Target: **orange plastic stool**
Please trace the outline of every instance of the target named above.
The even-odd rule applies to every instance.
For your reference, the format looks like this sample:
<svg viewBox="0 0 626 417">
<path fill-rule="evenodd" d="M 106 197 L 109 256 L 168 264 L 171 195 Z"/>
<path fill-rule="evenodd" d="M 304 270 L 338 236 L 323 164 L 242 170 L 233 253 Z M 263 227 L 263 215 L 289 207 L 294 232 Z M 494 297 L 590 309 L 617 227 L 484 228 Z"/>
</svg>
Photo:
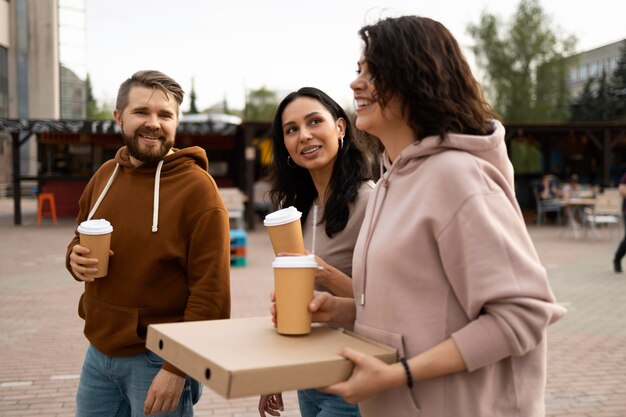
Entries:
<svg viewBox="0 0 626 417">
<path fill-rule="evenodd" d="M 57 223 L 56 207 L 54 193 L 40 193 L 38 197 L 37 227 L 39 227 L 41 223 L 41 218 L 44 216 L 51 216 L 54 225 L 58 224 Z M 44 211 L 44 203 L 47 202 L 49 207 L 49 211 Z"/>
</svg>

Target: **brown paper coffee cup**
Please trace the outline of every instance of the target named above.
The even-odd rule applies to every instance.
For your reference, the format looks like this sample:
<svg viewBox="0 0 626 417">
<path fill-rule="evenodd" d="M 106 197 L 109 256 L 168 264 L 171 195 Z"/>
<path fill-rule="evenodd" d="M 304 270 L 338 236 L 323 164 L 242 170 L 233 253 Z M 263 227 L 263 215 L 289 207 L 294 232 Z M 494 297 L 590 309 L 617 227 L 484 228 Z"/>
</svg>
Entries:
<svg viewBox="0 0 626 417">
<path fill-rule="evenodd" d="M 305 254 L 301 223 L 300 221 L 301 213 L 292 206 L 287 208 L 276 211 L 267 215 L 263 223 L 267 228 L 275 255 L 282 252 Z"/>
<path fill-rule="evenodd" d="M 279 334 L 292 335 L 303 335 L 311 333 L 311 313 L 308 308 L 313 296 L 315 277 L 317 266 L 314 255 L 306 255 L 304 256 L 292 256 L 276 257 L 272 265 L 274 270 L 275 285 L 277 330 Z"/>
<path fill-rule="evenodd" d="M 110 223 L 102 218 L 95 220 L 88 220 L 81 223 L 78 228 L 80 239 L 80 245 L 89 248 L 91 252 L 85 257 L 98 259 L 97 270 L 96 274 L 87 274 L 91 277 L 96 278 L 105 277 L 108 273 L 108 268 L 111 237 L 113 229 Z"/>
</svg>

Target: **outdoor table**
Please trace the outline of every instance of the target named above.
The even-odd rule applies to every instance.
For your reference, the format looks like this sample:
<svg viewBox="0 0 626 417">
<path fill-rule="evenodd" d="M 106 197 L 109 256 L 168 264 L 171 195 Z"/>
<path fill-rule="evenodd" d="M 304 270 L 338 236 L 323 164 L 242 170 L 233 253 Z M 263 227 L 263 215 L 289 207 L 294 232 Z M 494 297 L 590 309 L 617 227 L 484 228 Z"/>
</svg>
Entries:
<svg viewBox="0 0 626 417">
<path fill-rule="evenodd" d="M 585 223 L 583 220 L 583 211 L 585 207 L 594 207 L 595 203 L 595 198 L 585 197 L 572 197 L 559 200 L 565 209 L 566 221 L 566 227 L 572 230 L 575 239 L 579 239 L 581 236 L 580 232 Z M 578 213 L 581 223 L 577 222 L 576 216 Z"/>
</svg>

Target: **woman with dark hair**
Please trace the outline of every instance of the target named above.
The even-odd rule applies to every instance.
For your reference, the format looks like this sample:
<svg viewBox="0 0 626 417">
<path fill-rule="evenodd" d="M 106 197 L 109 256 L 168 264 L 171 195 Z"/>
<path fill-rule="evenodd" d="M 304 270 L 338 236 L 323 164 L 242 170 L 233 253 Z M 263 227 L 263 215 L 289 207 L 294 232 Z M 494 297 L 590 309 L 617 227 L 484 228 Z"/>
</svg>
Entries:
<svg viewBox="0 0 626 417">
<path fill-rule="evenodd" d="M 352 297 L 352 257 L 355 243 L 364 217 L 366 203 L 374 187 L 370 173 L 370 162 L 366 153 L 357 141 L 357 137 L 347 114 L 331 97 L 316 88 L 304 87 L 286 96 L 277 107 L 272 125 L 273 143 L 273 158 L 270 168 L 271 189 L 270 194 L 274 206 L 281 208 L 295 206 L 302 213 L 303 234 L 305 245 L 310 243 L 315 232 L 315 252 L 319 266 L 315 277 L 317 289 L 342 297 Z M 297 391 L 302 417 L 324 416 L 328 417 L 359 416 L 358 406 L 345 402 L 338 396 L 313 389 Z M 282 409 L 282 399 L 280 393 L 261 397 L 259 404 L 259 415 L 281 415 L 277 412 Z M 317 224 L 313 224 L 313 210 L 318 210 Z"/>
<path fill-rule="evenodd" d="M 353 88 L 357 114 L 356 127 L 378 137 L 385 147 L 384 162 L 386 169 L 370 200 L 354 252 L 353 275 L 354 298 L 344 298 L 317 292 L 310 306 L 314 321 L 353 325 L 356 333 L 398 348 L 400 362 L 388 365 L 373 357 L 345 348 L 341 353 L 356 365 L 350 379 L 323 390 L 358 404 L 363 416 L 415 416 L 426 417 L 489 416 L 544 416 L 544 393 L 546 374 L 546 327 L 566 313 L 557 303 L 527 231 L 514 191 L 512 166 L 507 156 L 504 128 L 485 99 L 455 39 L 441 23 L 417 16 L 384 19 L 359 31 L 364 44 Z"/>
</svg>

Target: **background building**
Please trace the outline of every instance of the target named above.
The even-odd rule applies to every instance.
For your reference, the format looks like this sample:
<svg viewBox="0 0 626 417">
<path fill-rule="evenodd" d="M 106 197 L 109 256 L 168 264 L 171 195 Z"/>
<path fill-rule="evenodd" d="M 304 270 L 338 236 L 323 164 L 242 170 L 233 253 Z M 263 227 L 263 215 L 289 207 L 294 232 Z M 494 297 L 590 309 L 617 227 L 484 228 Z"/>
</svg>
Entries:
<svg viewBox="0 0 626 417">
<path fill-rule="evenodd" d="M 7 0 L 0 0 L 0 118 L 5 118 L 9 117 L 9 102 L 8 79 L 8 59 L 9 37 L 9 4 Z M 0 193 L 2 193 L 4 188 L 9 181 L 10 177 L 11 168 L 9 163 L 10 159 L 10 142 L 8 136 L 0 133 Z"/>
<path fill-rule="evenodd" d="M 60 115 L 62 119 L 86 119 L 86 86 L 85 81 L 87 76 L 86 63 L 86 31 L 85 0 L 57 0 L 59 20 L 58 28 L 59 40 L 60 82 Z"/>
<path fill-rule="evenodd" d="M 85 115 L 86 40 L 85 31 L 85 0 L 0 0 L 0 118 L 17 119 L 83 119 Z M 10 139 L 6 135 L 0 138 L 0 193 L 4 193 L 11 181 L 12 161 Z M 20 166 L 22 176 L 37 176 L 37 145 L 35 140 L 27 140 L 20 148 Z"/>
<path fill-rule="evenodd" d="M 571 97 L 573 98 L 579 95 L 583 90 L 588 80 L 591 78 L 599 79 L 604 71 L 609 77 L 614 72 L 620 57 L 621 47 L 626 39 L 606 45 L 566 58 L 569 71 L 568 83 Z"/>
</svg>

